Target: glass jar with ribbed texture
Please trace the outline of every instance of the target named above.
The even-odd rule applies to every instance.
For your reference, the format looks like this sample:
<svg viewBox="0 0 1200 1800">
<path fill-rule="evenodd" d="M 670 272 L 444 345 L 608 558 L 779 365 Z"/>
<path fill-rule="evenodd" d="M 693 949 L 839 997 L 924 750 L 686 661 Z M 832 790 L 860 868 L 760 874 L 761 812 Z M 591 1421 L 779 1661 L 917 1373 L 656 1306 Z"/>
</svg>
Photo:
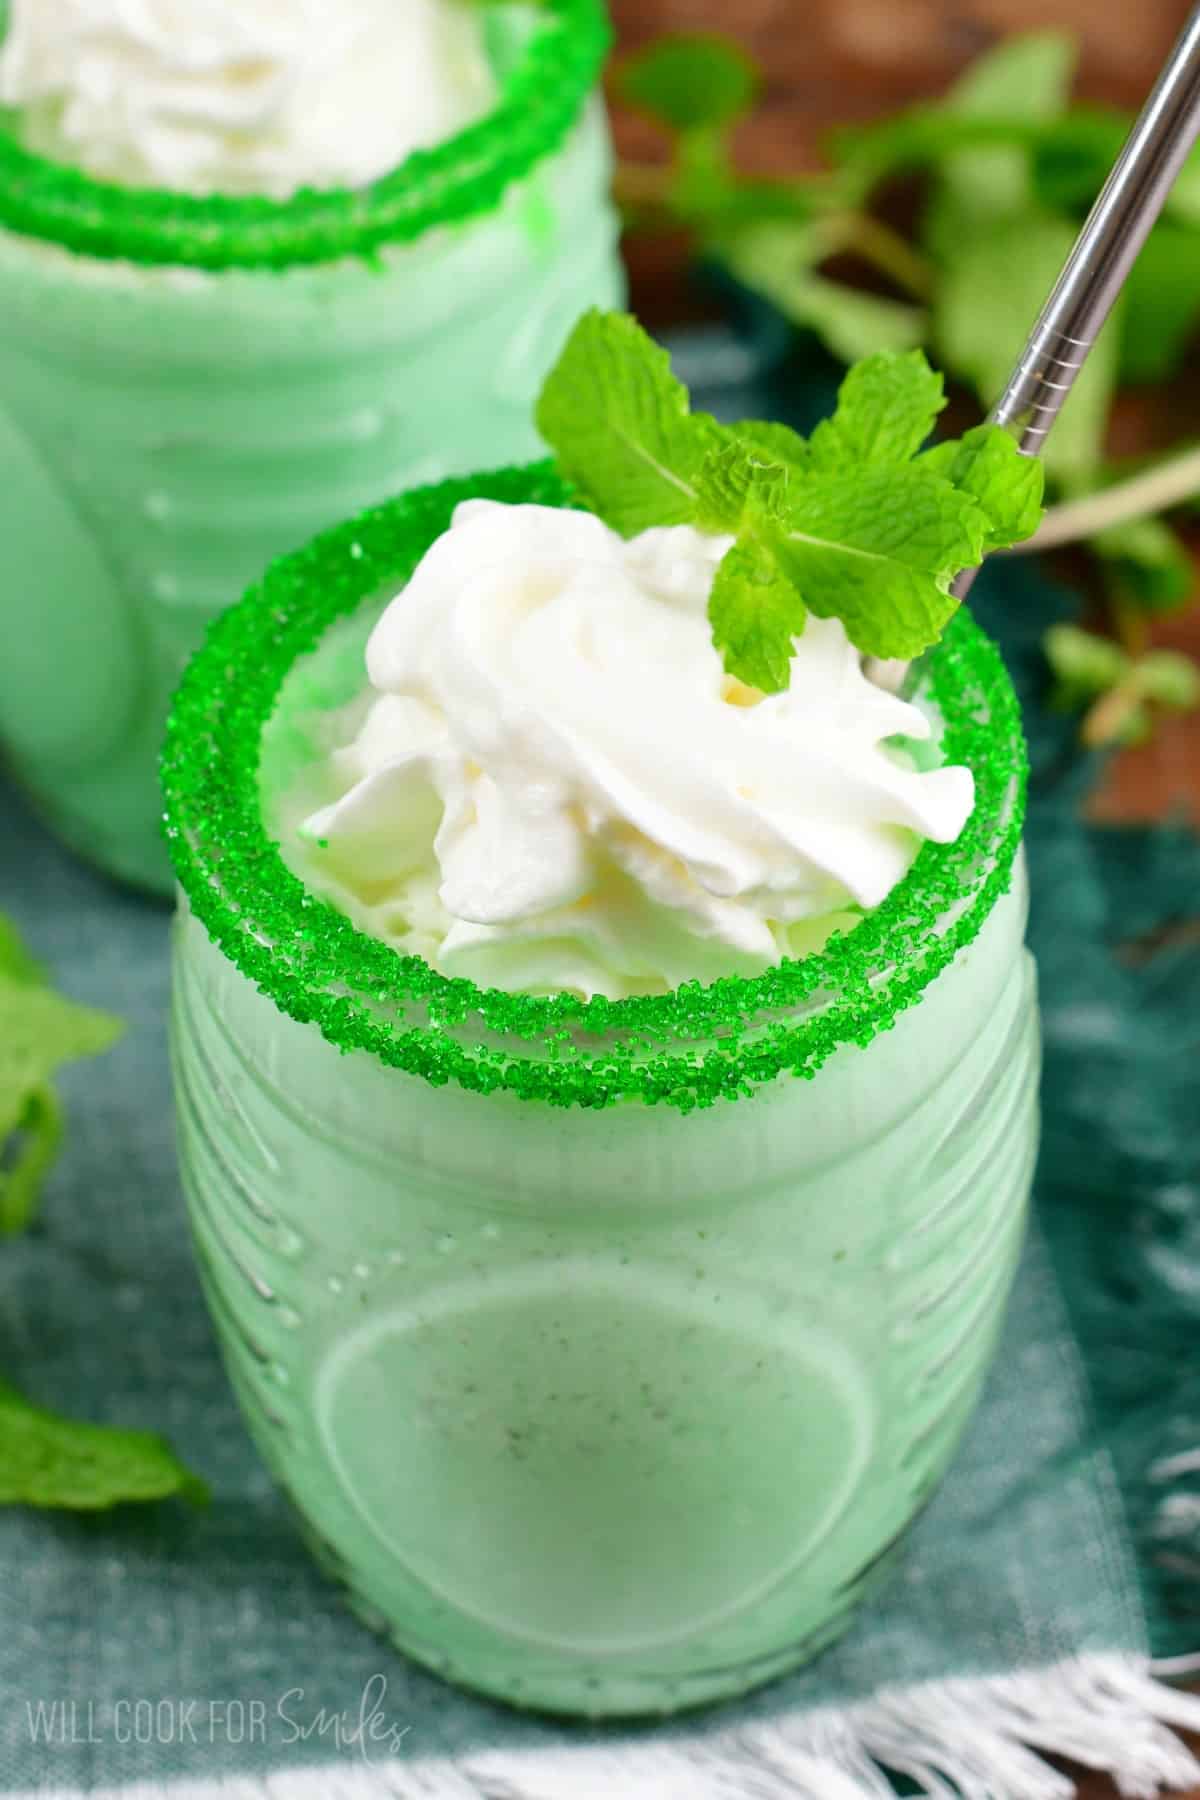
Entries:
<svg viewBox="0 0 1200 1800">
<path fill-rule="evenodd" d="M 542 378 L 581 309 L 620 304 L 623 291 L 609 190 L 610 146 L 596 85 L 609 34 L 601 0 L 545 0 L 480 9 L 499 97 L 492 113 L 360 191 L 304 191 L 289 200 L 192 196 L 113 186 L 31 154 L 0 130 L 0 519 L 10 576 L 0 593 L 0 748 L 47 818 L 69 842 L 112 873 L 142 886 L 169 891 L 154 770 L 170 693 L 206 625 L 274 557 L 331 523 L 404 487 L 538 452 L 530 415 Z"/>
<path fill-rule="evenodd" d="M 233 1383 L 261 1450 L 353 1604 L 402 1649 L 448 1677 L 516 1704 L 598 1716 L 664 1712 L 741 1691 L 810 1656 L 840 1631 L 939 1481 L 978 1398 L 1019 1251 L 1036 1142 L 1037 1024 L 1020 835 L 1026 765 L 1016 701 L 996 651 L 964 612 L 926 663 L 921 696 L 939 718 L 945 757 L 974 770 L 978 803 L 955 845 L 927 844 L 884 904 L 815 955 L 745 978 L 618 1001 L 484 991 L 363 935 L 291 873 L 263 823 L 263 796 L 287 757 L 293 682 L 311 698 L 328 645 L 328 701 L 344 700 L 362 660 L 346 653 L 468 495 L 561 505 L 564 492 L 546 466 L 438 485 L 357 518 L 280 564 L 217 628 L 185 679 L 170 722 L 164 768 L 168 829 L 182 896 L 175 934 L 174 1059 L 182 1162 L 201 1271 Z"/>
</svg>

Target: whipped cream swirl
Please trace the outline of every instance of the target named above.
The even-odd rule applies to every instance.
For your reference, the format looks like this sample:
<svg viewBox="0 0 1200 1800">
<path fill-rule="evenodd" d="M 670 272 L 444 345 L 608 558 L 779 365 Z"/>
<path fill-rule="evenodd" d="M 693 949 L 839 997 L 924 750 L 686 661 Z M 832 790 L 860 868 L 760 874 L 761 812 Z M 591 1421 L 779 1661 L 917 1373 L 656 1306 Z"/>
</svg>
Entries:
<svg viewBox="0 0 1200 1800">
<path fill-rule="evenodd" d="M 467 501 L 377 624 L 366 653 L 373 696 L 353 740 L 322 764 L 323 793 L 336 795 L 300 827 L 304 877 L 369 929 L 451 973 L 512 990 L 623 994 L 660 991 L 688 979 L 757 973 L 789 954 L 801 954 L 881 901 L 909 866 L 921 839 L 954 840 L 973 806 L 973 777 L 962 767 L 915 768 L 913 756 L 887 739 L 929 740 L 934 730 L 925 712 L 868 682 L 840 623 L 811 618 L 796 645 L 788 691 L 766 697 L 728 677 L 712 644 L 705 603 L 726 541 L 683 527 L 650 530 L 627 543 L 588 513 Z"/>
<path fill-rule="evenodd" d="M 392 169 L 413 149 L 438 142 L 486 110 L 494 98 L 494 83 L 483 50 L 479 17 L 464 0 L 10 0 L 8 28 L 0 54 L 0 103 L 20 110 L 22 139 L 34 151 L 81 167 L 100 179 L 199 194 L 217 192 L 287 197 L 303 187 L 359 186 Z"/>
</svg>

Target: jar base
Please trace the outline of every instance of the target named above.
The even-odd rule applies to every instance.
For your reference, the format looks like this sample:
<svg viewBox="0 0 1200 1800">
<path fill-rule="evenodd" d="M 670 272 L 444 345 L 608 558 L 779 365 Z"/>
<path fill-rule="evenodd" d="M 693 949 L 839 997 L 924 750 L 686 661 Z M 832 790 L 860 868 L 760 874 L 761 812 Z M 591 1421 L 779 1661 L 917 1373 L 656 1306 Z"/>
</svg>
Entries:
<svg viewBox="0 0 1200 1800">
<path fill-rule="evenodd" d="M 293 1514 L 306 1546 L 321 1570 L 337 1584 L 346 1605 L 360 1622 L 402 1654 L 454 1686 L 522 1712 L 581 1720 L 617 1722 L 662 1719 L 737 1699 L 808 1664 L 834 1645 L 854 1623 L 861 1606 L 886 1584 L 918 1515 L 854 1578 L 839 1589 L 837 1610 L 795 1641 L 743 1661 L 681 1674 L 583 1664 L 512 1673 L 476 1658 L 461 1658 L 422 1641 L 399 1621 L 390 1618 L 356 1588 L 339 1553 L 294 1509 Z"/>
</svg>

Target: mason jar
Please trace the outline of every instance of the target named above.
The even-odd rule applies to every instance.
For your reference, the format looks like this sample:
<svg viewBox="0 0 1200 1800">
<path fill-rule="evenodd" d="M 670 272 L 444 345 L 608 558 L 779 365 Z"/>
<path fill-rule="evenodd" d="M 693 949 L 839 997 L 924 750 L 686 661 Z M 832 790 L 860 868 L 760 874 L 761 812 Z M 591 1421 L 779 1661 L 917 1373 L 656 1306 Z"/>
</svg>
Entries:
<svg viewBox="0 0 1200 1800">
<path fill-rule="evenodd" d="M 0 748 L 45 816 L 66 840 L 108 871 L 142 886 L 169 892 L 171 874 L 161 841 L 156 764 L 170 694 L 207 624 L 273 558 L 342 516 L 411 485 L 538 452 L 530 414 L 543 377 L 580 310 L 622 302 L 607 130 L 596 85 L 608 36 L 602 0 L 546 0 L 480 9 L 500 99 L 490 115 L 359 192 L 305 191 L 293 199 L 201 198 L 109 186 L 30 154 L 0 130 L 0 524 L 9 576 L 0 592 Z"/>
<path fill-rule="evenodd" d="M 185 678 L 172 715 L 164 768 L 168 823 L 181 894 L 174 939 L 173 1051 L 182 1162 L 199 1266 L 229 1373 L 251 1430 L 322 1560 L 360 1612 L 408 1654 L 452 1679 L 512 1703 L 587 1715 L 658 1713 L 736 1693 L 807 1658 L 839 1632 L 942 1477 L 979 1395 L 1019 1253 L 1037 1135 L 1038 1036 L 1020 835 L 1025 763 L 1017 705 L 997 653 L 964 610 L 926 664 L 918 701 L 935 716 L 946 759 L 973 768 L 978 802 L 956 845 L 928 844 L 882 906 L 819 953 L 760 975 L 618 1001 L 480 991 L 368 937 L 302 886 L 271 837 L 271 802 L 314 696 L 338 705 L 363 684 L 360 648 L 375 618 L 465 497 L 561 503 L 563 492 L 544 466 L 439 485 L 366 514 L 284 561 L 221 623 Z"/>
</svg>

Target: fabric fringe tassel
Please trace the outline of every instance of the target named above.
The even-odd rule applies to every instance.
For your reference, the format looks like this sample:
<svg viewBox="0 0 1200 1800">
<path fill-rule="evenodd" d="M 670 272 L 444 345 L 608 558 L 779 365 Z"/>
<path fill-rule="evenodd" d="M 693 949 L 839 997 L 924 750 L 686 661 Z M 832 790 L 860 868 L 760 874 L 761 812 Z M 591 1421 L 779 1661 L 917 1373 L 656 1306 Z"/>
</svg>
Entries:
<svg viewBox="0 0 1200 1800">
<path fill-rule="evenodd" d="M 907 1777 L 923 1800 L 1070 1800 L 1076 1786 L 1044 1758 L 1064 1758 L 1108 1775 L 1127 1800 L 1140 1800 L 1200 1783 L 1200 1763 L 1172 1728 L 1200 1733 L 1200 1699 L 1167 1686 L 1145 1658 L 1113 1653 L 1091 1655 L 1021 1674 L 945 1680 L 889 1691 L 845 1710 L 815 1710 L 736 1730 L 716 1729 L 644 1743 L 578 1749 L 483 1752 L 457 1760 L 391 1761 L 377 1765 L 346 1763 L 253 1778 L 144 1784 L 89 1795 L 87 1800 L 895 1800 L 887 1771 Z M 81 1793 L 45 1788 L 16 1800 L 86 1800 Z"/>
</svg>

